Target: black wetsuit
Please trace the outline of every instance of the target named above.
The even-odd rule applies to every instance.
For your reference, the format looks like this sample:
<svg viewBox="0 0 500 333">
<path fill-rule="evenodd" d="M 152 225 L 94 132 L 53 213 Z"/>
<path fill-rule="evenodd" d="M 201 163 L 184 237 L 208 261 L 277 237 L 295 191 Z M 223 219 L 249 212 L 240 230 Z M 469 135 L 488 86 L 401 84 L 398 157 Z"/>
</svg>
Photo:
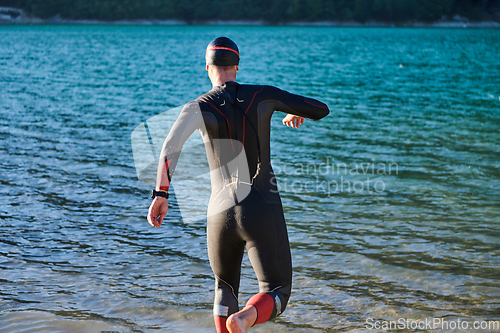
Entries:
<svg viewBox="0 0 500 333">
<path fill-rule="evenodd" d="M 283 312 L 290 296 L 292 276 L 291 256 L 282 205 L 270 161 L 270 122 L 273 112 L 277 110 L 315 120 L 325 117 L 329 112 L 328 107 L 319 101 L 292 94 L 271 86 L 241 85 L 235 82 L 227 82 L 222 86 L 218 86 L 184 107 L 163 145 L 157 181 L 160 189 L 167 190 L 182 146 L 195 129 L 199 130 L 206 145 L 207 157 L 211 172 L 212 192 L 208 210 L 207 234 L 209 259 L 216 279 L 216 291 L 214 307 L 214 315 L 224 318 L 238 311 L 238 293 L 240 278 L 240 267 L 245 246 L 259 282 L 260 292 L 269 294 L 274 300 L 273 318 Z"/>
</svg>

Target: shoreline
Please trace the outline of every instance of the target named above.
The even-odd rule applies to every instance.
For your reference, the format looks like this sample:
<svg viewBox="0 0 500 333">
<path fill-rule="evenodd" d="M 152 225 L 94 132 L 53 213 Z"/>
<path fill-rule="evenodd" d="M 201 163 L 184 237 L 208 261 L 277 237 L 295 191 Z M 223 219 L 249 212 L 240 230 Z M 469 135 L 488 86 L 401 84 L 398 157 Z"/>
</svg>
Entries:
<svg viewBox="0 0 500 333">
<path fill-rule="evenodd" d="M 110 21 L 86 19 L 79 20 L 65 19 L 58 15 L 52 18 L 44 19 L 27 15 L 23 10 L 15 8 L 4 7 L 0 7 L 0 25 L 95 25 L 128 26 L 136 25 L 143 26 L 203 26 L 207 25 L 214 26 L 254 26 L 309 27 L 393 27 L 416 28 L 500 28 L 500 21 L 471 21 L 457 15 L 453 20 L 441 20 L 433 22 L 412 21 L 404 22 L 384 22 L 371 20 L 363 23 L 355 21 L 293 21 L 282 23 L 271 24 L 263 20 L 212 20 L 190 21 L 172 19 L 168 20 L 145 19 L 129 20 L 120 20 Z"/>
</svg>

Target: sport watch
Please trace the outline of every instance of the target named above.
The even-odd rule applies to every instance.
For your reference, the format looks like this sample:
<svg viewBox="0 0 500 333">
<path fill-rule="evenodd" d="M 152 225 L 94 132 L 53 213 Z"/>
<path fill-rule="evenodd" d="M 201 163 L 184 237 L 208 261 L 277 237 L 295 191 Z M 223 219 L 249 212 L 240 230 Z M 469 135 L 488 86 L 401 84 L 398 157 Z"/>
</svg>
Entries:
<svg viewBox="0 0 500 333">
<path fill-rule="evenodd" d="M 151 198 L 154 199 L 156 197 L 162 197 L 168 199 L 169 195 L 169 193 L 168 192 L 152 190 L 151 194 Z"/>
</svg>

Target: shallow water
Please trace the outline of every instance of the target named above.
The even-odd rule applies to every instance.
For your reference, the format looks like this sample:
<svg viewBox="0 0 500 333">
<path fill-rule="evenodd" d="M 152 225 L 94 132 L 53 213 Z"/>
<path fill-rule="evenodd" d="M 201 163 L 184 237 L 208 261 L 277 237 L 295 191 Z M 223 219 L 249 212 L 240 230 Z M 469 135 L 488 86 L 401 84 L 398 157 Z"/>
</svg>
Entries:
<svg viewBox="0 0 500 333">
<path fill-rule="evenodd" d="M 211 317 L 214 284 L 206 253 L 205 222 L 200 218 L 188 224 L 181 206 L 174 203 L 162 228 L 152 229 L 145 220 L 151 187 L 138 181 L 132 152 L 131 135 L 137 126 L 156 115 L 187 102 L 210 89 L 203 58 L 207 42 L 218 35 L 228 35 L 236 40 L 242 53 L 239 82 L 269 84 L 325 101 L 333 111 L 329 117 L 296 130 L 283 127 L 280 112 L 273 117 L 272 150 L 290 235 L 294 268 L 294 290 L 287 311 L 278 319 L 254 328 L 250 332 L 300 332 L 369 331 L 368 318 L 383 320 L 442 318 L 451 321 L 500 320 L 500 67 L 500 30 L 231 27 L 4 26 L 0 26 L 0 312 L 0 332 L 215 332 Z M 258 288 L 250 265 L 245 258 L 240 299 L 242 305 Z M 200 198 L 207 186 L 183 188 L 193 198 Z M 182 157 L 189 166 L 191 154 Z"/>
</svg>

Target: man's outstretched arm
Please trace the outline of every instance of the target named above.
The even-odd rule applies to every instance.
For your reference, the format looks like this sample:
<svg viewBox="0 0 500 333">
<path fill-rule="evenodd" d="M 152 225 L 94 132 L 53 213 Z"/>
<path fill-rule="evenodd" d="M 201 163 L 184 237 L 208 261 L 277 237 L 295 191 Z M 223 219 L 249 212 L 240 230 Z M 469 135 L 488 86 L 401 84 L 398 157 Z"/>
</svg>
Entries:
<svg viewBox="0 0 500 333">
<path fill-rule="evenodd" d="M 276 88 L 274 101 L 275 103 L 275 110 L 281 111 L 293 115 L 314 120 L 318 120 L 328 115 L 329 113 L 329 109 L 327 105 L 315 99 L 310 98 L 290 93 L 280 89 Z M 291 116 L 288 120 L 294 120 Z M 283 122 L 285 123 L 286 116 Z"/>
</svg>

